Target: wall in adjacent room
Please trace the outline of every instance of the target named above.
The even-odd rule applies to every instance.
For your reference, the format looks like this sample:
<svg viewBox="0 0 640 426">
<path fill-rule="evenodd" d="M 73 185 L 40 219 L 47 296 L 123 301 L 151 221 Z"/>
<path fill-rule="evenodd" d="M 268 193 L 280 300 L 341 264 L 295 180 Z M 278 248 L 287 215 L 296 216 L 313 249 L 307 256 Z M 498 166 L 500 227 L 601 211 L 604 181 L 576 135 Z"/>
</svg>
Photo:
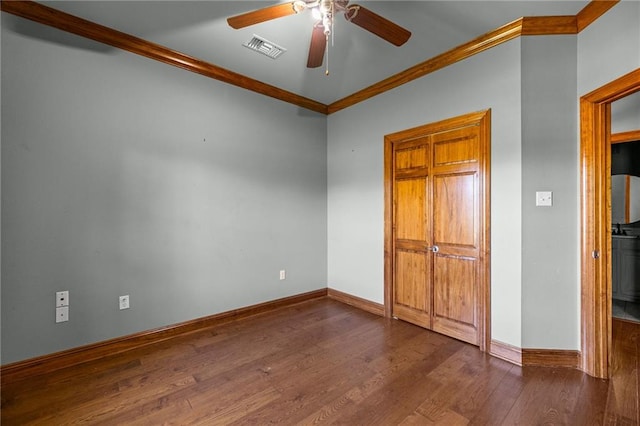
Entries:
<svg viewBox="0 0 640 426">
<path fill-rule="evenodd" d="M 2 15 L 2 364 L 326 287 L 327 280 L 326 117 L 248 91 L 29 22 L 21 22 L 22 32 L 13 31 L 13 16 Z M 70 290 L 70 321 L 54 324 L 55 291 Z M 130 295 L 130 310 L 118 310 L 118 295 Z M 284 281 L 278 280 L 281 268 L 288 272 Z"/>
</svg>

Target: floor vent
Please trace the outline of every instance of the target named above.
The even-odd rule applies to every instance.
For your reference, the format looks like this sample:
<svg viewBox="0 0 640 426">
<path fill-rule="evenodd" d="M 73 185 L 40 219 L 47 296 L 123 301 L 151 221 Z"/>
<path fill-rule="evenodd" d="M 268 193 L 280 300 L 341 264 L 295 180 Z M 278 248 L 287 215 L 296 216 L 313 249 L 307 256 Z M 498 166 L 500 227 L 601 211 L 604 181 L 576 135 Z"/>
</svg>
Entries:
<svg viewBox="0 0 640 426">
<path fill-rule="evenodd" d="M 255 51 L 263 54 L 273 59 L 277 59 L 280 55 L 287 51 L 286 49 L 274 43 L 260 37 L 256 35 L 253 35 L 253 38 L 249 41 L 243 44 L 243 46 Z"/>
</svg>

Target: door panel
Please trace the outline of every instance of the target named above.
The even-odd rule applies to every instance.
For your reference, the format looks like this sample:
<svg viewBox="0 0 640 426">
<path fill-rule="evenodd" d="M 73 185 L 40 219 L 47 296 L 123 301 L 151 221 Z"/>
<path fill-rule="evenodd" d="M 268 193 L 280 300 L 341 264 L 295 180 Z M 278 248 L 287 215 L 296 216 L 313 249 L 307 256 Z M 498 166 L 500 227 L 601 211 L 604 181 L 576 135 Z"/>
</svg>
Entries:
<svg viewBox="0 0 640 426">
<path fill-rule="evenodd" d="M 445 244 L 464 246 L 474 248 L 476 244 L 476 199 L 476 183 L 475 174 L 462 174 L 460 175 L 443 175 L 434 177 L 434 199 L 433 203 L 434 229 L 434 239 L 439 246 Z"/>
<path fill-rule="evenodd" d="M 453 165 L 458 165 L 466 163 L 474 163 L 478 161 L 478 143 L 479 141 L 477 132 L 470 134 L 467 127 L 462 129 L 454 130 L 433 135 L 434 153 L 434 167 Z"/>
<path fill-rule="evenodd" d="M 403 240 L 414 240 L 425 241 L 427 236 L 426 223 L 427 194 L 426 189 L 427 184 L 426 179 L 414 179 L 410 180 L 401 180 L 396 183 L 395 194 L 396 192 L 396 213 L 395 217 L 396 229 L 396 238 Z"/>
<path fill-rule="evenodd" d="M 477 290 L 476 285 L 476 270 L 475 259 L 457 256 L 452 256 L 437 254 L 434 260 L 434 268 L 433 291 L 434 296 L 433 317 L 433 330 L 473 344 L 478 344 L 476 321 Z"/>
<path fill-rule="evenodd" d="M 428 153 L 424 146 L 412 146 L 407 148 L 396 150 L 396 156 L 395 167 L 396 171 L 416 169 L 424 168 L 428 166 Z"/>
<path fill-rule="evenodd" d="M 422 310 L 427 310 L 427 288 L 426 284 L 428 280 L 427 260 L 425 255 L 420 253 L 399 251 L 396 260 L 398 266 L 396 278 L 397 282 L 396 297 L 397 303 L 411 308 Z"/>
<path fill-rule="evenodd" d="M 430 280 L 430 271 L 428 265 L 428 255 L 424 253 L 398 250 L 396 258 L 395 297 L 394 313 L 398 317 L 418 325 L 425 327 L 430 328 L 430 287 L 428 283 Z"/>
</svg>

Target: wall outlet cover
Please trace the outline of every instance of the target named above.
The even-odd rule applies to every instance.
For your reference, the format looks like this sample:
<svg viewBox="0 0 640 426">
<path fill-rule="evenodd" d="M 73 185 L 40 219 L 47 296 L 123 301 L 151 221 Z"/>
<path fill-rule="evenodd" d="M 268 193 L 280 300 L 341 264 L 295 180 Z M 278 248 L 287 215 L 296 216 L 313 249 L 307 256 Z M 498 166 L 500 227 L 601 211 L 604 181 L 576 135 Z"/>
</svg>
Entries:
<svg viewBox="0 0 640 426">
<path fill-rule="evenodd" d="M 57 307 L 56 310 L 56 318 L 55 323 L 65 322 L 69 321 L 69 308 L 70 307 L 67 306 L 63 307 Z"/>
<path fill-rule="evenodd" d="M 130 308 L 129 299 L 129 295 L 124 295 L 119 297 L 119 309 L 121 310 Z"/>
<path fill-rule="evenodd" d="M 69 305 L 69 291 L 60 291 L 56 292 L 56 307 L 70 306 Z"/>
</svg>

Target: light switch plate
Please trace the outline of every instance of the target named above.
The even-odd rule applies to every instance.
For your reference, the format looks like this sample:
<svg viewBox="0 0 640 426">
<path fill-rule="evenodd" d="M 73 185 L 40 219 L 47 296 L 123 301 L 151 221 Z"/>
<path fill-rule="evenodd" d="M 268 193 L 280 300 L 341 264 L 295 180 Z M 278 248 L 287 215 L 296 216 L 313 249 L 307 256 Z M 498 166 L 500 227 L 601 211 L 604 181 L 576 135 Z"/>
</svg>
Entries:
<svg viewBox="0 0 640 426">
<path fill-rule="evenodd" d="M 553 204 L 552 192 L 550 191 L 537 191 L 536 194 L 536 206 L 552 206 Z"/>
</svg>

